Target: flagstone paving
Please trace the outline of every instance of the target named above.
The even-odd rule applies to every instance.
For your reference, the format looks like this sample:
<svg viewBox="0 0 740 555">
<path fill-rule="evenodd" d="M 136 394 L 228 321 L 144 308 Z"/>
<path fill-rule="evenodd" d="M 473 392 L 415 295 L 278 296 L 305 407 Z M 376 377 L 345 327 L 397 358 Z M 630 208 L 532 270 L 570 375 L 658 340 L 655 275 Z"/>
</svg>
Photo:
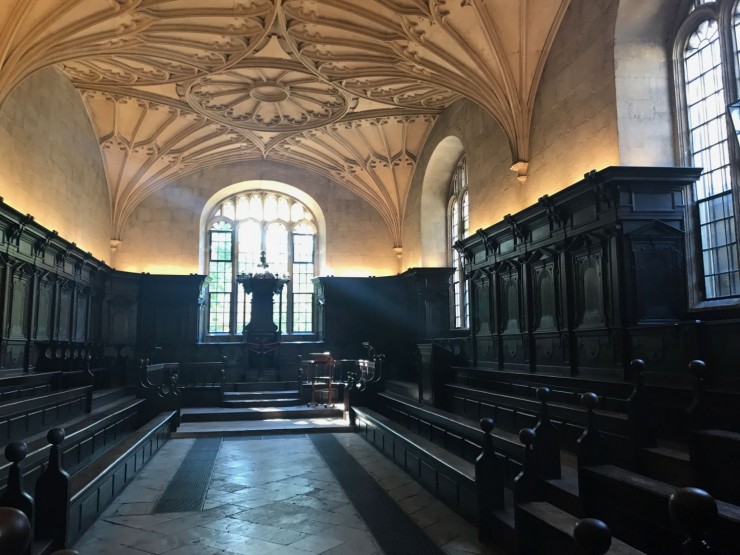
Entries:
<svg viewBox="0 0 740 555">
<path fill-rule="evenodd" d="M 195 440 L 191 439 L 173 439 L 167 443 L 74 547 L 83 555 L 109 555 L 150 554 L 187 555 L 238 554 L 305 555 L 309 553 L 367 555 L 383 553 L 367 527 L 310 440 L 304 436 L 273 438 L 228 440 L 221 443 L 201 511 L 193 512 L 150 514 Z M 477 543 L 475 528 L 451 511 L 355 433 L 334 434 L 338 440 L 442 550 L 451 555 L 494 553 Z"/>
</svg>

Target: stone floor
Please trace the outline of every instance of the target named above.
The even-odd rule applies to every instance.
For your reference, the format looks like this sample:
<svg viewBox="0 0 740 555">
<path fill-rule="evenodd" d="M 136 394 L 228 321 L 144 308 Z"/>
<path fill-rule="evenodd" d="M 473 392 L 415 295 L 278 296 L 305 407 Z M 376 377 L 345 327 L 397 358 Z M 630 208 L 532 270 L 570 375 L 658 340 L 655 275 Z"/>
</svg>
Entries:
<svg viewBox="0 0 740 555">
<path fill-rule="evenodd" d="M 311 553 L 362 555 L 383 553 L 308 437 L 304 436 L 272 438 L 265 436 L 261 439 L 227 440 L 221 443 L 202 510 L 198 512 L 149 514 L 195 440 L 191 439 L 174 439 L 168 442 L 75 546 L 82 555 L 170 554 L 175 555 L 250 554 L 285 554 L 304 555 Z M 335 434 L 340 442 L 414 521 L 448 554 L 495 553 L 477 543 L 475 529 L 428 493 L 399 468 L 356 434 Z"/>
</svg>

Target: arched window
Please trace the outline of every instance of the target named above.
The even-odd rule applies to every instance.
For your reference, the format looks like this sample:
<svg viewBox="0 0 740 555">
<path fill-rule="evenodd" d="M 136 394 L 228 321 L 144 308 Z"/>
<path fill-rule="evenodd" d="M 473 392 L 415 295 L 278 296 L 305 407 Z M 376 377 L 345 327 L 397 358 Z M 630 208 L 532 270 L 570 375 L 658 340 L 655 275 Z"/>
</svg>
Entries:
<svg viewBox="0 0 740 555">
<path fill-rule="evenodd" d="M 210 278 L 208 332 L 212 334 L 239 334 L 249 320 L 251 299 L 235 281 L 238 274 L 254 272 L 258 269 L 261 251 L 265 250 L 270 273 L 290 275 L 291 280 L 274 306 L 274 320 L 284 333 L 305 333 L 313 331 L 313 286 L 311 279 L 315 276 L 316 240 L 317 229 L 314 217 L 304 205 L 291 197 L 267 191 L 250 191 L 227 198 L 218 205 L 210 216 L 207 230 L 209 246 L 208 271 Z"/>
<path fill-rule="evenodd" d="M 469 306 L 468 283 L 464 275 L 463 263 L 459 254 L 454 245 L 460 240 L 468 236 L 469 230 L 469 203 L 466 161 L 464 155 L 458 162 L 450 182 L 450 187 L 448 207 L 448 244 L 450 265 L 455 269 L 451 279 L 450 299 L 451 319 L 454 328 L 469 328 Z"/>
<path fill-rule="evenodd" d="M 683 164 L 703 168 L 703 173 L 695 185 L 690 230 L 696 241 L 689 248 L 689 259 L 696 262 L 689 270 L 696 285 L 690 291 L 692 306 L 719 304 L 740 298 L 740 272 L 737 236 L 738 173 L 740 158 L 740 151 L 734 137 L 727 107 L 738 97 L 738 50 L 740 46 L 740 10 L 737 0 L 719 0 L 714 2 L 695 0 L 678 34 L 674 51 L 681 147 Z"/>
</svg>

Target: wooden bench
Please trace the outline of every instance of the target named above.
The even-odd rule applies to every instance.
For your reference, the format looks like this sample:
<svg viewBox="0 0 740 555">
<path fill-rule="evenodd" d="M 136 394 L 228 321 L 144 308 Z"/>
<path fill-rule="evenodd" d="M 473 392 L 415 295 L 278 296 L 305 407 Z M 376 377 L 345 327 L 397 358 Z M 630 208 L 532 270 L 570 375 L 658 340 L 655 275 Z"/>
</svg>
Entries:
<svg viewBox="0 0 740 555">
<path fill-rule="evenodd" d="M 365 408 L 353 408 L 358 432 L 444 502 L 474 523 L 477 518 L 477 495 L 475 487 L 475 474 L 474 465 L 419 436 L 409 434 L 399 426 L 376 412 Z"/>
<path fill-rule="evenodd" d="M 106 410 L 91 414 L 80 421 L 70 424 L 62 423 L 67 436 L 61 446 L 62 452 L 62 464 L 68 471 L 73 472 L 104 452 L 126 435 L 136 430 L 141 423 L 140 413 L 145 400 L 134 400 L 124 401 Z M 49 457 L 50 445 L 44 436 L 27 443 L 29 455 L 24 459 L 23 472 L 29 483 L 34 483 L 40 474 Z M 0 492 L 4 488 L 7 482 L 10 463 L 0 465 Z"/>
<path fill-rule="evenodd" d="M 612 532 L 623 540 L 653 555 L 673 555 L 679 552 L 683 534 L 671 519 L 666 509 L 670 496 L 678 489 L 677 487 L 610 464 L 584 468 L 581 472 L 581 489 L 585 509 L 588 513 L 609 523 Z M 740 553 L 740 507 L 717 501 L 719 519 L 710 531 L 710 542 L 722 549 L 721 553 Z"/>
<path fill-rule="evenodd" d="M 177 416 L 175 410 L 158 415 L 124 439 L 98 459 L 71 475 L 69 481 L 69 492 L 67 532 L 66 543 L 71 546 L 95 521 L 113 500 L 133 479 L 144 466 L 169 438 L 173 421 Z"/>
<path fill-rule="evenodd" d="M 540 402 L 534 398 L 498 393 L 450 383 L 446 387 L 450 400 L 450 411 L 477 422 L 481 418 L 491 416 L 496 422 L 498 427 L 514 432 L 535 425 L 540 406 Z M 561 443 L 564 448 L 574 451 L 585 424 L 585 409 L 580 406 L 580 396 L 576 404 L 565 404 L 561 402 L 550 402 L 550 410 L 553 422 L 560 431 Z M 630 432 L 627 414 L 598 409 L 597 413 L 600 429 L 615 443 L 614 450 L 617 454 L 624 447 Z"/>
<path fill-rule="evenodd" d="M 0 377 L 0 405 L 4 404 L 11 401 L 51 393 L 57 386 L 61 374 L 58 372 L 47 372 L 36 374 L 28 374 L 16 376 Z"/>
<path fill-rule="evenodd" d="M 578 405 L 580 396 L 583 392 L 594 392 L 602 399 L 601 409 L 609 411 L 618 412 L 626 412 L 627 406 L 626 401 L 633 389 L 633 383 L 587 379 L 576 377 L 560 376 L 482 369 L 453 367 L 454 378 L 452 383 L 478 389 L 523 397 L 535 398 L 536 390 L 541 387 L 548 387 L 551 392 L 551 401 L 558 403 Z"/>
<path fill-rule="evenodd" d="M 86 386 L 3 404 L 0 408 L 0 443 L 5 443 L 15 440 L 19 440 L 47 429 L 68 419 L 82 414 L 91 410 L 92 396 L 92 386 Z"/>
</svg>

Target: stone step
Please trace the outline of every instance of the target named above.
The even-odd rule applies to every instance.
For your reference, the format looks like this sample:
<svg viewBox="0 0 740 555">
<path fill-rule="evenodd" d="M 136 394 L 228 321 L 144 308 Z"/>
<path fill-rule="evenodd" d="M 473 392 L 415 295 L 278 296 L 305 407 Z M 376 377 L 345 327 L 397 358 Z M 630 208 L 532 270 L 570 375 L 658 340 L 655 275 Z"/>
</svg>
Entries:
<svg viewBox="0 0 740 555">
<path fill-rule="evenodd" d="M 223 437 L 231 438 L 245 436 L 269 436 L 295 434 L 334 433 L 354 432 L 353 428 L 341 416 L 330 418 L 296 418 L 262 421 L 258 420 L 240 421 L 219 421 L 183 422 L 178 429 L 171 437 L 176 438 Z"/>
<path fill-rule="evenodd" d="M 276 381 L 270 382 L 265 381 L 261 382 L 232 382 L 224 384 L 224 392 L 253 392 L 276 391 L 285 391 L 290 390 L 295 391 L 299 390 L 300 382 L 296 381 Z"/>
<path fill-rule="evenodd" d="M 299 398 L 300 394 L 298 389 L 291 390 L 259 391 L 236 392 L 228 391 L 224 393 L 224 400 L 231 401 L 261 400 L 295 398 Z"/>
<path fill-rule="evenodd" d="M 287 407 L 300 405 L 305 407 L 305 405 L 299 397 L 294 397 L 290 398 L 279 398 L 257 399 L 247 399 L 243 400 L 226 398 L 223 402 L 223 406 L 226 408 L 247 408 L 270 407 Z"/>
<path fill-rule="evenodd" d="M 337 418 L 342 418 L 342 408 L 309 407 L 303 406 L 273 407 L 247 408 L 190 408 L 182 409 L 181 414 L 182 422 L 203 422 L 249 420 L 294 419 Z"/>
</svg>

